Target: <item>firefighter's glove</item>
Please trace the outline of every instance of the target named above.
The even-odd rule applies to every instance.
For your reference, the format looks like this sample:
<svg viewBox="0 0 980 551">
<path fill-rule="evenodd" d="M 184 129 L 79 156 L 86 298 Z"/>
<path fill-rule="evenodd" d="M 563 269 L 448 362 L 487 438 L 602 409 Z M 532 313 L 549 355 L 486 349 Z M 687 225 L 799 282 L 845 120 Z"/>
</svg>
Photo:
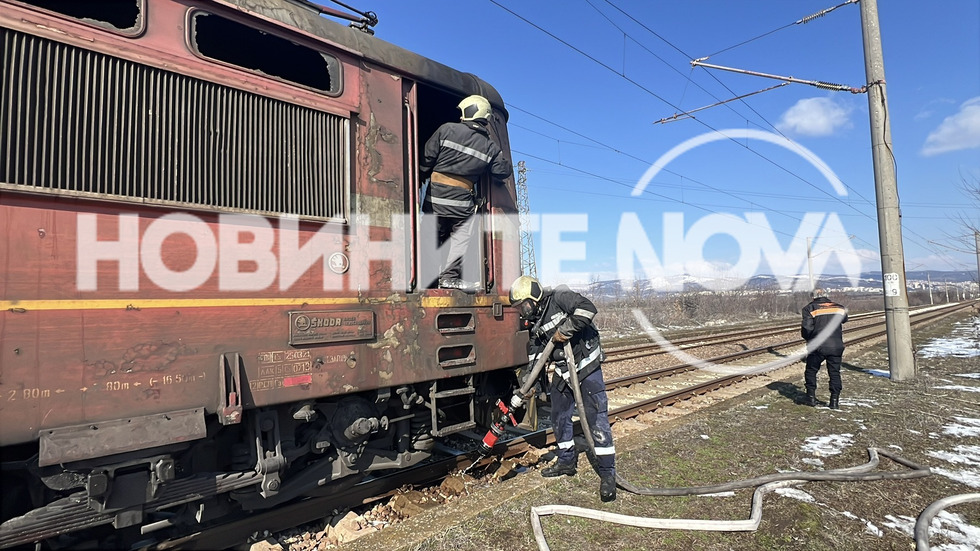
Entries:
<svg viewBox="0 0 980 551">
<path fill-rule="evenodd" d="M 570 336 L 563 333 L 560 330 L 555 332 L 552 338 L 552 341 L 559 344 L 562 344 L 566 342 L 570 339 Z"/>
</svg>

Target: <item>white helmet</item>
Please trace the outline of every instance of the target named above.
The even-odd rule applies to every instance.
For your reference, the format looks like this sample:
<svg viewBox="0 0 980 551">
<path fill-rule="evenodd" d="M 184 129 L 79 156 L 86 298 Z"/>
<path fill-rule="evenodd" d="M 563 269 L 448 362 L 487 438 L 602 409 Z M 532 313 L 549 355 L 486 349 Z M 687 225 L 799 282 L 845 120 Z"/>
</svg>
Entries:
<svg viewBox="0 0 980 551">
<path fill-rule="evenodd" d="M 482 96 L 478 95 L 472 95 L 459 102 L 458 107 L 461 111 L 460 121 L 469 121 L 479 119 L 488 119 L 492 112 L 491 106 L 488 100 Z"/>
</svg>

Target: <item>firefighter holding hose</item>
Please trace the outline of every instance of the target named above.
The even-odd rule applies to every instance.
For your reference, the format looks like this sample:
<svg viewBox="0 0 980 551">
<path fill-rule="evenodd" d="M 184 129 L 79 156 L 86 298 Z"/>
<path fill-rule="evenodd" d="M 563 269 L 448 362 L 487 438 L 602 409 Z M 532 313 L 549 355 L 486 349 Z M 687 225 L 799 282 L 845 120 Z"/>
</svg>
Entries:
<svg viewBox="0 0 980 551">
<path fill-rule="evenodd" d="M 558 446 L 558 462 L 540 471 L 543 477 L 571 476 L 576 474 L 577 462 L 572 419 L 576 406 L 570 383 L 569 369 L 576 369 L 584 402 L 586 420 L 592 432 L 600 482 L 599 496 L 602 501 L 607 502 L 616 499 L 615 451 L 608 416 L 608 406 L 601 366 L 604 356 L 601 348 L 599 333 L 593 322 L 597 309 L 589 299 L 563 285 L 553 289 L 545 288 L 532 276 L 520 276 L 511 286 L 510 301 L 530 327 L 529 359 L 532 366 L 550 340 L 556 343 L 552 357 L 555 369 L 551 379 L 549 394 L 552 406 L 551 417 L 554 435 Z M 564 358 L 565 342 L 570 342 L 574 358 Z"/>
</svg>

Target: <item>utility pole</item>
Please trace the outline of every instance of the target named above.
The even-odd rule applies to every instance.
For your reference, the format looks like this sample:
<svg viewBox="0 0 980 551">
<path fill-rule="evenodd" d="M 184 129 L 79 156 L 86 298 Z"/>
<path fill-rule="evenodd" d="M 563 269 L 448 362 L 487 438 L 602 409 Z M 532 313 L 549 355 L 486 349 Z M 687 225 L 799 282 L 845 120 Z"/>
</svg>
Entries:
<svg viewBox="0 0 980 551">
<path fill-rule="evenodd" d="M 977 278 L 978 288 L 980 288 L 980 231 L 975 231 L 975 242 L 977 261 Z"/>
<path fill-rule="evenodd" d="M 807 259 L 808 263 L 809 283 L 809 290 L 812 292 L 815 288 L 814 280 L 813 276 L 812 259 L 812 255 L 811 246 L 812 238 L 807 237 Z"/>
<path fill-rule="evenodd" d="M 900 211 L 887 105 L 884 67 L 877 6 L 877 0 L 861 0 L 859 4 L 861 11 L 862 30 L 867 82 L 876 199 L 884 294 L 886 332 L 890 377 L 894 381 L 903 381 L 913 379 L 916 373 L 912 343 L 905 272 Z"/>
<path fill-rule="evenodd" d="M 931 273 L 927 273 L 928 292 L 929 292 L 930 305 L 934 304 L 933 296 L 931 284 Z"/>
</svg>

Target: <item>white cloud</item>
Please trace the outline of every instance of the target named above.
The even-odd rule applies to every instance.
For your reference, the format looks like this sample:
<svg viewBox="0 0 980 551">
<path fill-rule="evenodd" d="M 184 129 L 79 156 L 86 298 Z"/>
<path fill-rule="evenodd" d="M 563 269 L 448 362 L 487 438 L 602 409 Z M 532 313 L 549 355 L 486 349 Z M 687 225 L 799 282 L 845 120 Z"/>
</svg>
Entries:
<svg viewBox="0 0 980 551">
<path fill-rule="evenodd" d="M 935 113 L 934 106 L 955 105 L 957 101 L 947 98 L 938 98 L 928 102 L 913 118 L 915 121 L 922 121 L 932 117 Z"/>
<path fill-rule="evenodd" d="M 928 135 L 921 152 L 925 157 L 953 151 L 976 148 L 980 148 L 980 95 L 963 103 L 957 113 L 944 119 L 942 123 Z"/>
<path fill-rule="evenodd" d="M 829 98 L 821 97 L 801 99 L 783 114 L 777 126 L 781 131 L 810 136 L 827 136 L 832 134 L 838 129 L 850 127 L 849 114 L 850 110 Z"/>
</svg>

